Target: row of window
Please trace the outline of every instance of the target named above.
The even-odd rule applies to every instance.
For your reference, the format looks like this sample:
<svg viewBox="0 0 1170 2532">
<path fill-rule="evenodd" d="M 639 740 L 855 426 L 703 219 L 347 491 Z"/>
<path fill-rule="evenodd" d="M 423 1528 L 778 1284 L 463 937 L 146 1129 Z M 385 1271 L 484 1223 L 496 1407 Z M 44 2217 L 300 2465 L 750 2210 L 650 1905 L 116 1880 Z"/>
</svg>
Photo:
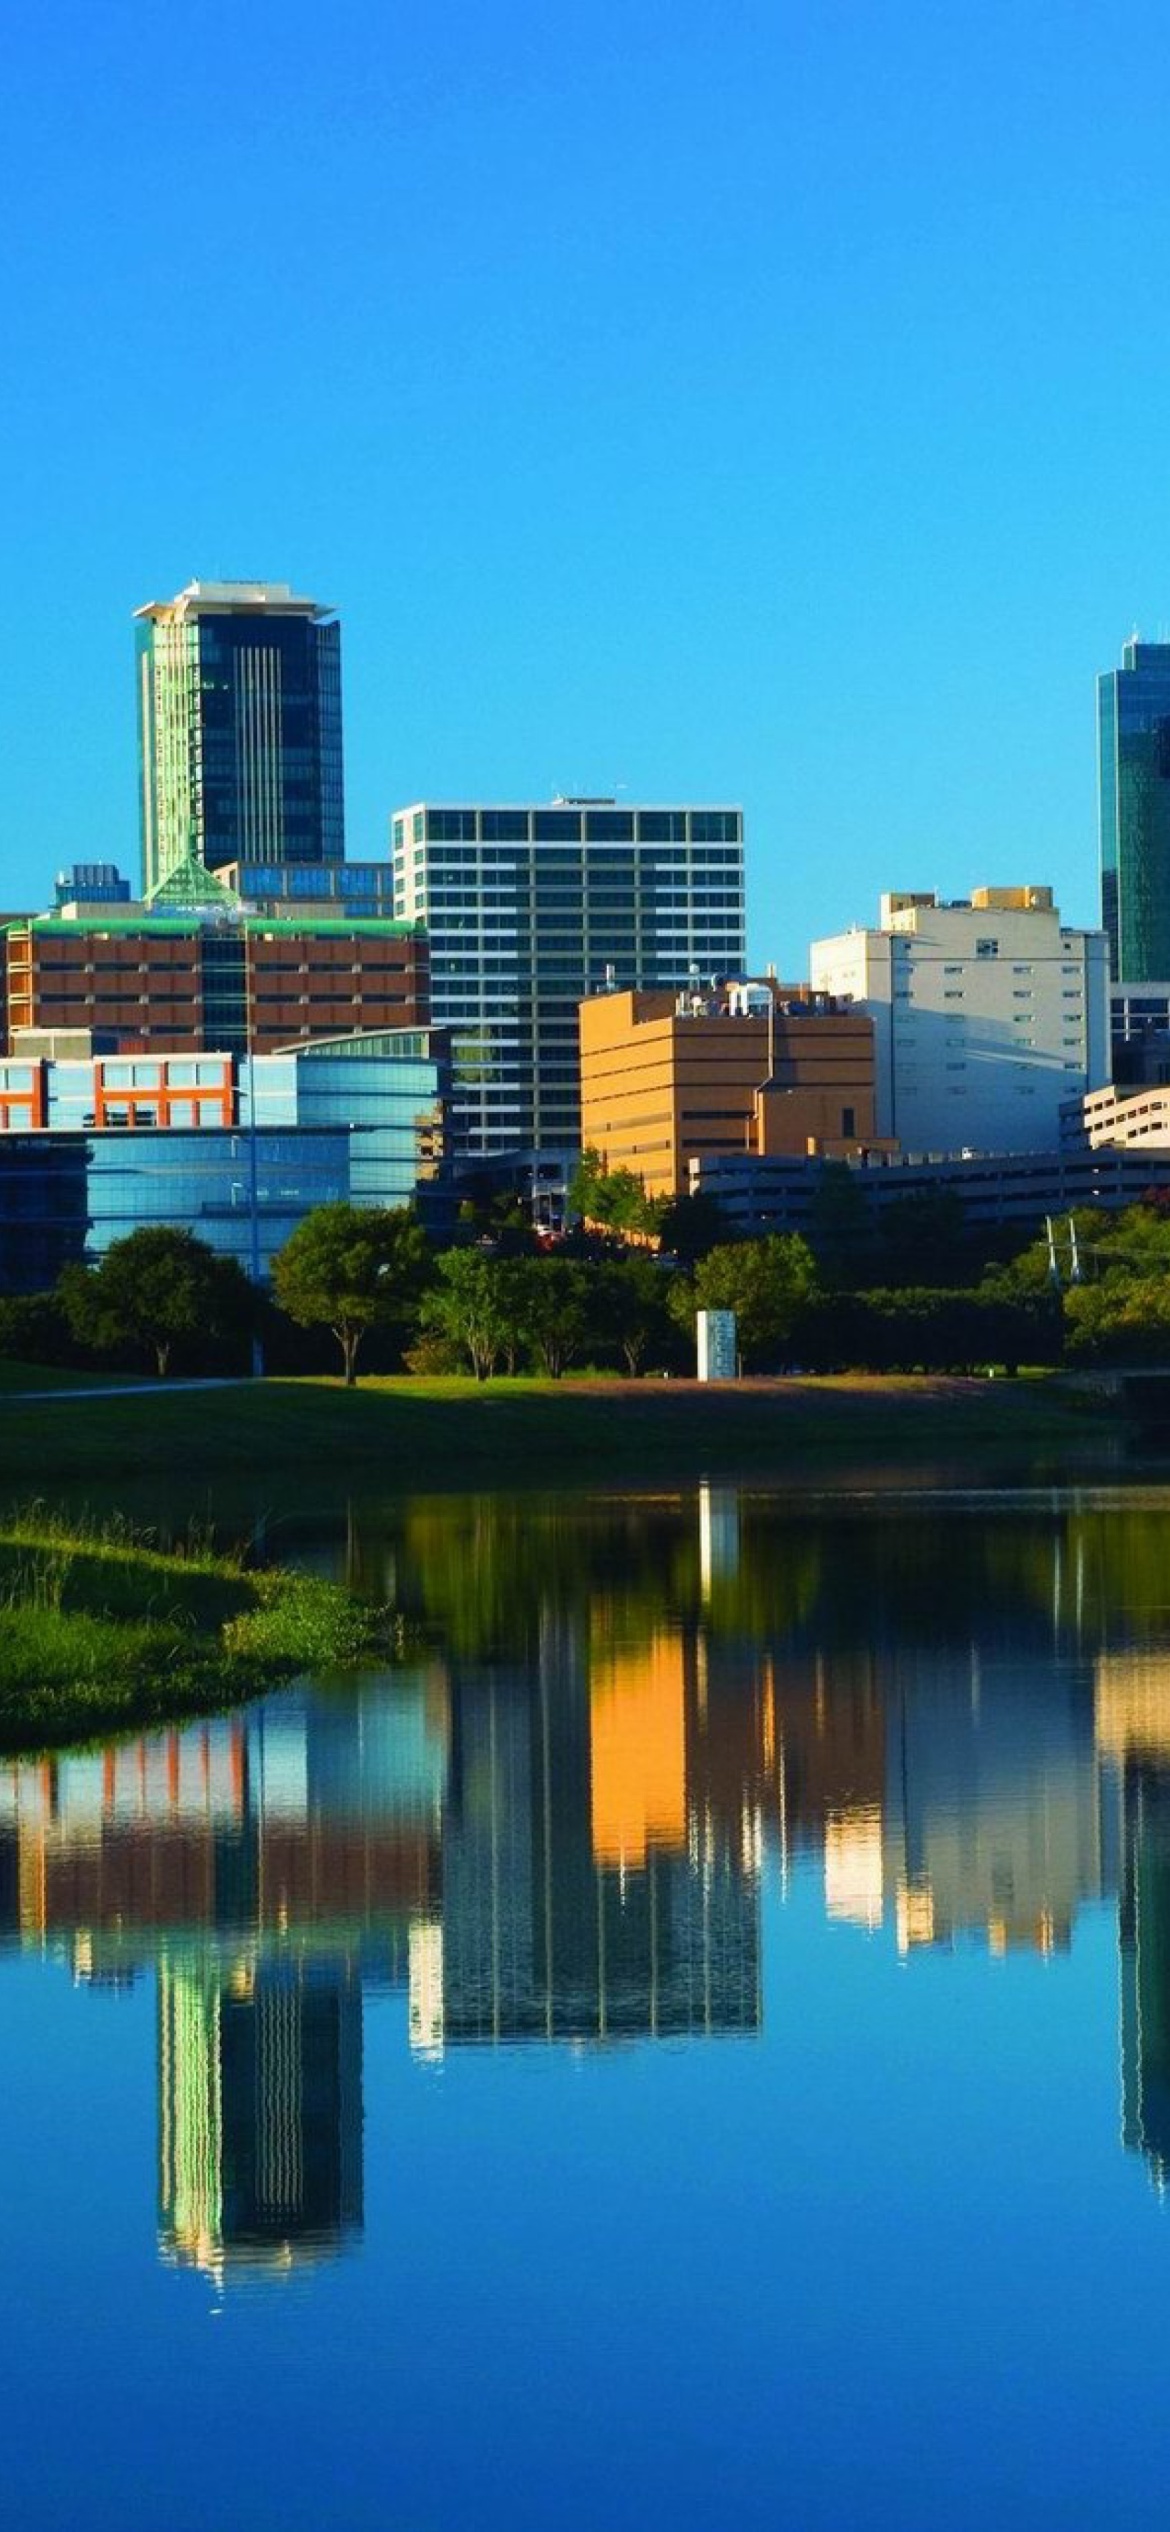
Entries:
<svg viewBox="0 0 1170 2532">
<path fill-rule="evenodd" d="M 635 842 L 686 842 L 689 823 L 691 841 L 736 844 L 741 832 L 739 811 L 636 811 L 604 806 L 587 810 L 553 807 L 533 809 L 433 809 L 412 818 L 412 842 L 475 842 L 480 835 L 486 841 L 540 841 Z M 396 850 L 405 845 L 405 820 L 396 817 L 392 830 Z"/>
</svg>

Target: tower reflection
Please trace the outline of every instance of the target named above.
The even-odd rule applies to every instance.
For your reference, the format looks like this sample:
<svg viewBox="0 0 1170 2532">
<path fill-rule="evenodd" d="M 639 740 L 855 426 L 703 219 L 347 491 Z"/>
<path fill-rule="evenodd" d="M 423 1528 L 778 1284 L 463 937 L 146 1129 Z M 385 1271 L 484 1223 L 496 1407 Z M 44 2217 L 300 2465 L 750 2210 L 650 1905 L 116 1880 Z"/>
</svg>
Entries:
<svg viewBox="0 0 1170 2532">
<path fill-rule="evenodd" d="M 362 2224 L 362 2013 L 360 1981 L 352 1959 L 240 1961 L 223 1971 L 205 1956 L 192 1962 L 161 1955 L 158 1969 L 159 2240 L 164 2254 L 222 2277 L 228 2269 L 284 2267 L 335 2249 Z"/>
</svg>

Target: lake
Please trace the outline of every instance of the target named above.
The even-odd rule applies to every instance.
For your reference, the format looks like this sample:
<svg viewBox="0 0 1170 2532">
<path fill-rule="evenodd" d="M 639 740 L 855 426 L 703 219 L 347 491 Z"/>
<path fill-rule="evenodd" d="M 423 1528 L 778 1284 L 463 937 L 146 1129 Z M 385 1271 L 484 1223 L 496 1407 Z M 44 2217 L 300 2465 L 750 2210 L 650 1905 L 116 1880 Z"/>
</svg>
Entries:
<svg viewBox="0 0 1170 2532">
<path fill-rule="evenodd" d="M 1105 1487 L 785 1494 L 710 1485 L 648 1495 L 436 1498 L 273 1524 L 263 1552 L 337 1574 L 399 1613 L 399 1654 L 376 1676 L 304 1681 L 236 1714 L 46 1761 L 0 1761 L 0 2152 L 10 2521 L 23 2526 L 370 2532 L 625 2532 L 625 2528 L 1091 2527 L 1154 2519 L 1170 2455 L 1170 1490 Z"/>
</svg>

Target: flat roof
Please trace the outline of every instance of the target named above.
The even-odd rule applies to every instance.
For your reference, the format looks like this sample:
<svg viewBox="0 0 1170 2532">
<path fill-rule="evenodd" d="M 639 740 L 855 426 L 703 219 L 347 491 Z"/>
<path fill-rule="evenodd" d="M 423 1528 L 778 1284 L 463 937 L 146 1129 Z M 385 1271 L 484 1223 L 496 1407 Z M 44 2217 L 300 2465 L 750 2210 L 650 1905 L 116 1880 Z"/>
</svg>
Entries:
<svg viewBox="0 0 1170 2532">
<path fill-rule="evenodd" d="M 161 621 L 205 614 L 270 614 L 308 616 L 317 620 L 331 617 L 336 611 L 312 598 L 295 594 L 291 583 L 254 580 L 194 580 L 171 599 L 151 601 L 134 610 L 135 618 Z"/>
<path fill-rule="evenodd" d="M 621 813 L 637 814 L 646 811 L 702 812 L 715 811 L 743 815 L 742 803 L 726 800 L 633 800 L 596 796 L 587 798 L 555 795 L 539 799 L 440 799 L 425 797 L 395 808 L 390 814 L 400 816 L 426 810 L 503 811 L 519 814 L 551 811 L 582 812 L 615 810 Z"/>
</svg>

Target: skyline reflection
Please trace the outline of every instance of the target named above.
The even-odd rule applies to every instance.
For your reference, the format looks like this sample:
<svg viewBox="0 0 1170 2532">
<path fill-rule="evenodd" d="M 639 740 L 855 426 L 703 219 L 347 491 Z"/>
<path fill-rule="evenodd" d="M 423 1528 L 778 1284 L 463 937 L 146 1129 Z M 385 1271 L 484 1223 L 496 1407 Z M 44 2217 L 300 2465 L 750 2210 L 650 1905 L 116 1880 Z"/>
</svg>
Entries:
<svg viewBox="0 0 1170 2532">
<path fill-rule="evenodd" d="M 1162 2189 L 1170 2172 L 1170 1632 L 1160 1598 L 1170 1511 L 1057 1504 L 1000 1516 L 820 1508 L 815 1519 L 758 1495 L 720 1489 L 534 1510 L 482 1500 L 405 1508 L 395 1523 L 351 1527 L 337 1554 L 354 1583 L 392 1594 L 416 1654 L 377 1675 L 293 1687 L 241 1713 L 87 1752 L 0 1764 L 0 1938 L 66 1964 L 78 1984 L 117 1990 L 153 1975 L 157 1998 L 157 2242 L 163 2259 L 214 2277 L 285 2273 L 359 2243 L 363 2229 L 363 2014 L 366 1991 L 403 1999 L 409 2048 L 421 2060 L 482 2046 L 753 2040 L 763 2020 L 762 1893 L 813 1876 L 828 1931 L 913 1957 L 967 1943 L 1054 1959 L 1073 1945 L 1082 1911 L 1105 1902 L 1118 1914 L 1122 2137 Z"/>
</svg>

